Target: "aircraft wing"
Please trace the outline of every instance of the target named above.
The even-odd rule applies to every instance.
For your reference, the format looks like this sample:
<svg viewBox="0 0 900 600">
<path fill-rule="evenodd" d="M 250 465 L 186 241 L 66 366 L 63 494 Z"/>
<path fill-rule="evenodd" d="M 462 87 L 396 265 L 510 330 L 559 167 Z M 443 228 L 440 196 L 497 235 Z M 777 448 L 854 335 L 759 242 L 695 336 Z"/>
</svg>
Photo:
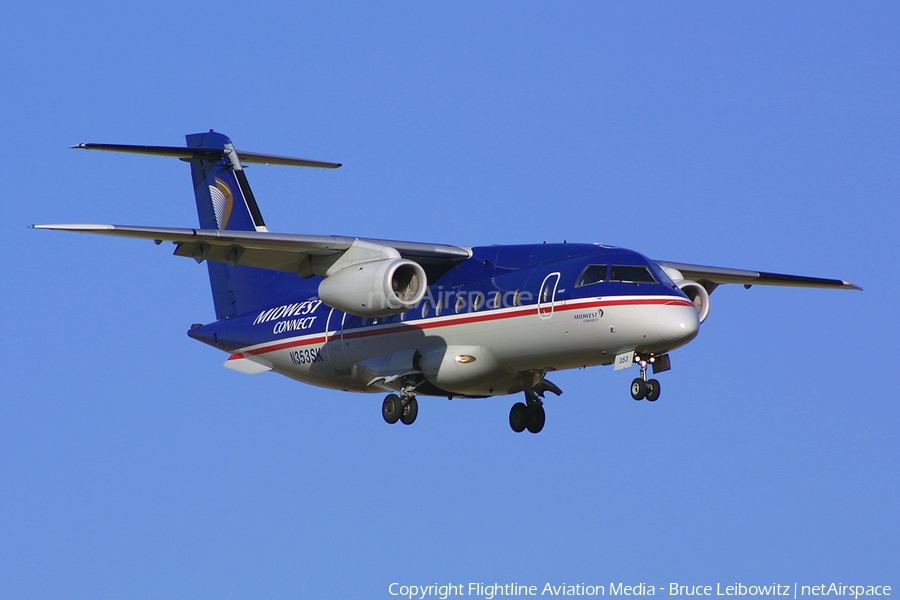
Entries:
<svg viewBox="0 0 900 600">
<path fill-rule="evenodd" d="M 158 244 L 166 240 L 177 244 L 175 255 L 194 258 L 198 263 L 204 260 L 295 273 L 305 277 L 322 274 L 357 240 L 395 249 L 405 258 L 427 265 L 436 265 L 462 261 L 472 255 L 471 249 L 457 246 L 333 236 L 302 235 L 259 232 L 201 229 L 139 227 L 95 224 L 58 224 L 54 225 L 32 225 L 36 229 L 49 229 L 153 240 Z"/>
<path fill-rule="evenodd" d="M 742 284 L 748 288 L 753 285 L 760 285 L 783 286 L 862 290 L 862 288 L 846 281 L 802 276 L 705 266 L 665 261 L 654 261 L 664 268 L 677 270 L 682 274 L 684 279 L 696 281 L 701 284 L 710 292 L 721 284 L 733 283 Z"/>
</svg>

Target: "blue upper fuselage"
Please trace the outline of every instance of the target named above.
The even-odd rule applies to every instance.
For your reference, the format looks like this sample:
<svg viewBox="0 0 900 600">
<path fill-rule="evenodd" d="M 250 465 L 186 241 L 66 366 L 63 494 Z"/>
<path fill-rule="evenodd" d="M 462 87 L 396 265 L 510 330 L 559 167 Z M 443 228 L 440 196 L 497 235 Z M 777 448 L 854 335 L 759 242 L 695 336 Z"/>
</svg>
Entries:
<svg viewBox="0 0 900 600">
<path fill-rule="evenodd" d="M 536 305 L 543 301 L 557 302 L 592 297 L 607 297 L 627 295 L 686 297 L 656 263 L 631 250 L 594 244 L 540 244 L 528 245 L 474 247 L 470 258 L 451 265 L 424 265 L 429 279 L 428 292 L 418 306 L 404 313 L 375 319 L 342 314 L 318 301 L 317 288 L 321 278 L 297 279 L 298 286 L 289 297 L 275 298 L 267 308 L 228 318 L 190 330 L 189 336 L 227 351 L 302 335 L 321 334 L 342 329 L 346 331 L 369 325 L 391 323 L 413 325 L 418 320 L 444 315 L 482 312 L 517 306 Z M 544 289 L 548 276 L 556 273 L 560 276 L 552 279 L 553 289 Z"/>
</svg>

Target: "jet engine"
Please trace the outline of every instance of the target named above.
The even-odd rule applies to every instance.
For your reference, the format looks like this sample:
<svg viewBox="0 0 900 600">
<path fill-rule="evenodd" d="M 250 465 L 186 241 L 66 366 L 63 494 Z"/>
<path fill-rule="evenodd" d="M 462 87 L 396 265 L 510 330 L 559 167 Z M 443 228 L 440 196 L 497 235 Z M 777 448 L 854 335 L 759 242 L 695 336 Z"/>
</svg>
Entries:
<svg viewBox="0 0 900 600">
<path fill-rule="evenodd" d="M 710 299 L 709 294 L 705 288 L 699 283 L 689 280 L 680 279 L 673 282 L 685 293 L 694 305 L 698 313 L 700 323 L 704 322 L 709 313 L 710 307 Z"/>
<path fill-rule="evenodd" d="M 669 266 L 662 266 L 665 273 L 671 278 L 673 282 L 692 302 L 698 313 L 700 323 L 704 322 L 709 313 L 710 307 L 710 300 L 709 293 L 703 285 L 695 281 L 685 279 L 681 271 Z"/>
<path fill-rule="evenodd" d="M 427 279 L 424 269 L 415 261 L 399 259 L 378 260 L 354 264 L 327 276 L 320 284 L 318 290 L 319 296 L 324 303 L 343 312 L 364 317 L 378 317 L 401 313 L 417 305 L 426 293 Z"/>
</svg>

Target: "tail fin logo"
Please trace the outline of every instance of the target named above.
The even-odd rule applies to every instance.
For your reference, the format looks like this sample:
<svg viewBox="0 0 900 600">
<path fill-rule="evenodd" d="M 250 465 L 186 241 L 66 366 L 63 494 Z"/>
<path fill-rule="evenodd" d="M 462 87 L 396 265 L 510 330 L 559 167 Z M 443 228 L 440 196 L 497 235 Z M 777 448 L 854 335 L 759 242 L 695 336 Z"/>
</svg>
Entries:
<svg viewBox="0 0 900 600">
<path fill-rule="evenodd" d="M 220 230 L 225 230 L 232 211 L 233 205 L 233 193 L 229 186 L 221 179 L 215 178 L 216 186 L 209 185 L 209 189 L 212 200 L 216 221 Z"/>
</svg>

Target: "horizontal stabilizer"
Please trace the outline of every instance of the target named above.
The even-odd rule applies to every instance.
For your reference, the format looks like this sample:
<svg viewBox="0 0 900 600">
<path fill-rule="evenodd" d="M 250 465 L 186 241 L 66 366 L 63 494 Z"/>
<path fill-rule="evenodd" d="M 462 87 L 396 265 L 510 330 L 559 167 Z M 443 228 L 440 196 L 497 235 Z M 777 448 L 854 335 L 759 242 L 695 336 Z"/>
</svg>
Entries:
<svg viewBox="0 0 900 600">
<path fill-rule="evenodd" d="M 154 146 L 82 143 L 71 148 L 131 153 L 173 157 L 188 161 L 198 159 L 202 160 L 217 161 L 234 151 L 222 148 L 197 148 Z M 343 166 L 339 163 L 335 163 L 239 151 L 238 155 L 241 163 L 247 163 L 324 168 L 334 169 Z"/>
</svg>

